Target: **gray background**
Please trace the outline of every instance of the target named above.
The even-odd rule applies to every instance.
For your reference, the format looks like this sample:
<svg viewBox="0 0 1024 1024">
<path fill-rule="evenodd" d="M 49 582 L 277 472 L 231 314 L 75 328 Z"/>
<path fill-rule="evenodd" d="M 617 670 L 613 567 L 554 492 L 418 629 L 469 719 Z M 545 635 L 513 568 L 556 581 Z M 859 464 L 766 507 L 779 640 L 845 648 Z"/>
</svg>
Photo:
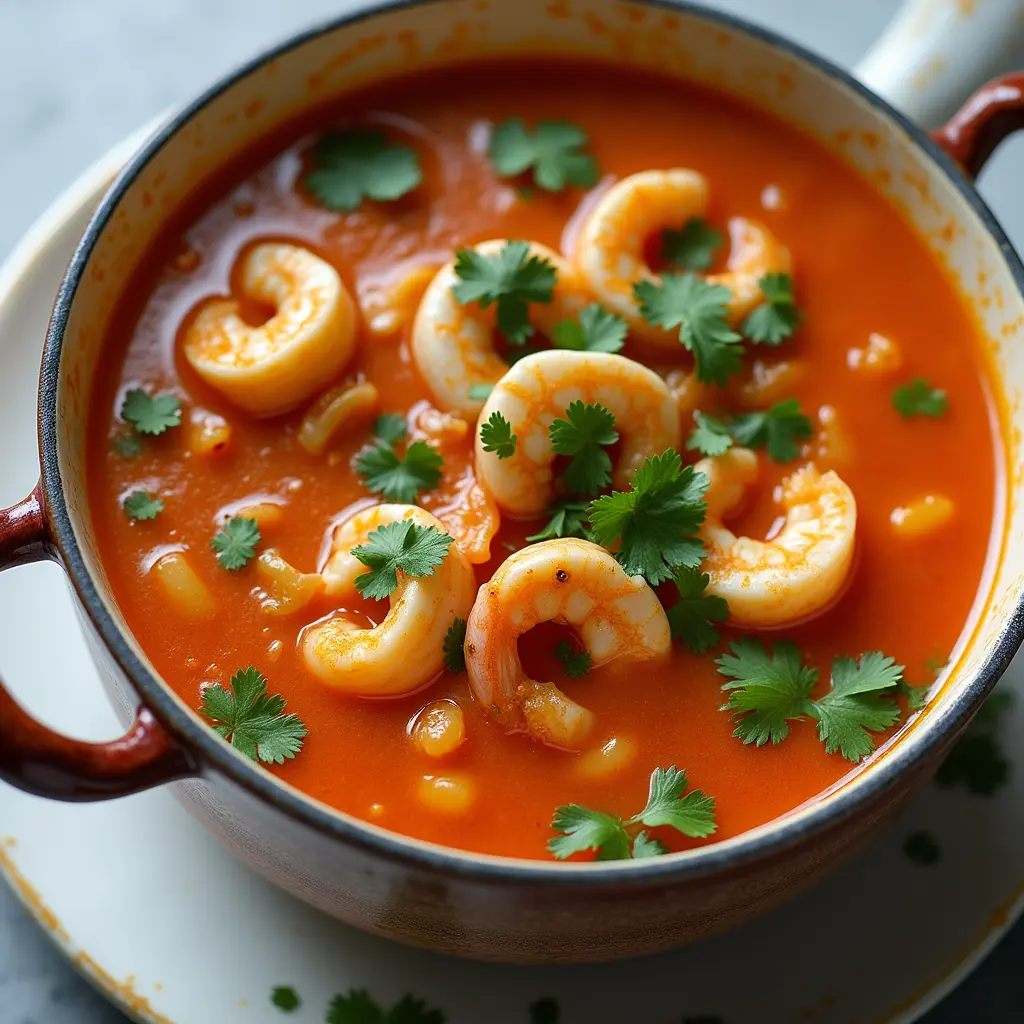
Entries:
<svg viewBox="0 0 1024 1024">
<path fill-rule="evenodd" d="M 337 12 L 343 0 L 235 0 L 0 0 L 0 254 L 5 254 L 52 198 L 92 161 L 123 136 L 170 105 L 180 103 L 239 60 L 296 29 Z M 4 887 L 0 885 L 0 1024 L 122 1024 L 125 1020 L 73 973 Z M 892 15 L 899 0 L 710 0 L 715 5 L 778 29 L 846 66 L 853 65 Z M 974 976 L 926 1019 L 927 1024 L 1007 1024 L 1024 1020 L 1024 925 L 1019 925 Z M 1024 138 L 1006 145 L 985 174 L 981 188 L 1020 250 L 1024 245 Z M 934 927 L 942 928 L 941 892 L 936 894 Z"/>
</svg>

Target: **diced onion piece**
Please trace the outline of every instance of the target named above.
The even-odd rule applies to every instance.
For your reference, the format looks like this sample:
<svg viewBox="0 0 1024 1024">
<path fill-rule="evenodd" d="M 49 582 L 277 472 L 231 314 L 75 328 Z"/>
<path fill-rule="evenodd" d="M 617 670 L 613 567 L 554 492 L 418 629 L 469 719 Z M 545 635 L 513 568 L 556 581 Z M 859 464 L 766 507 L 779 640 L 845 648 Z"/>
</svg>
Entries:
<svg viewBox="0 0 1024 1024">
<path fill-rule="evenodd" d="M 852 370 L 878 377 L 889 376 L 899 371 L 903 362 L 902 353 L 897 343 L 880 333 L 872 333 L 869 337 L 867 346 L 851 348 L 847 353 L 847 365 Z"/>
<path fill-rule="evenodd" d="M 449 773 L 445 775 L 426 775 L 421 778 L 418 788 L 418 795 L 421 802 L 430 809 L 439 813 L 451 815 L 465 814 L 473 804 L 476 793 L 475 785 L 468 777 Z"/>
<path fill-rule="evenodd" d="M 388 284 L 367 292 L 360 300 L 364 319 L 371 334 L 378 338 L 393 337 L 412 321 L 424 292 L 437 273 L 438 267 L 434 265 L 423 265 L 414 268 L 397 282 Z"/>
<path fill-rule="evenodd" d="M 464 743 L 466 738 L 464 716 L 459 704 L 446 700 L 434 702 L 426 707 L 415 717 L 410 730 L 410 737 L 415 747 L 424 754 L 433 758 L 442 758 L 454 752 Z"/>
<path fill-rule="evenodd" d="M 465 419 L 448 412 L 443 412 L 426 403 L 416 414 L 414 423 L 418 433 L 422 434 L 424 439 L 441 444 L 462 441 L 468 434 L 470 425 Z"/>
<path fill-rule="evenodd" d="M 268 501 L 263 501 L 235 507 L 232 512 L 232 516 L 255 519 L 258 527 L 262 534 L 280 525 L 284 516 L 284 509 L 281 504 Z"/>
<path fill-rule="evenodd" d="M 735 399 L 740 406 L 749 409 L 762 409 L 792 396 L 795 388 L 806 376 L 808 369 L 807 364 L 800 360 L 786 360 L 769 363 L 762 360 L 755 360 L 751 367 L 749 376 L 735 387 Z"/>
<path fill-rule="evenodd" d="M 943 528 L 951 519 L 955 510 L 954 504 L 948 497 L 938 494 L 929 494 L 904 506 L 898 507 L 891 512 L 890 519 L 893 528 L 897 535 L 906 538 L 915 538 L 931 534 Z"/>
<path fill-rule="evenodd" d="M 230 423 L 220 415 L 201 409 L 194 409 L 191 414 L 187 436 L 189 450 L 194 454 L 209 458 L 223 454 L 228 450 L 231 444 L 233 433 Z"/>
<path fill-rule="evenodd" d="M 321 454 L 336 434 L 367 422 L 378 413 L 380 406 L 379 392 L 372 383 L 364 382 L 357 384 L 332 388 L 323 394 L 304 416 L 298 434 L 299 443 L 311 454 Z"/>
<path fill-rule="evenodd" d="M 262 584 L 261 608 L 264 613 L 279 616 L 292 614 L 302 609 L 324 592 L 326 584 L 320 573 L 307 574 L 299 572 L 272 548 L 260 553 L 256 563 L 256 573 Z"/>
<path fill-rule="evenodd" d="M 588 780 L 603 780 L 618 774 L 632 764 L 637 754 L 637 747 L 635 742 L 627 737 L 616 737 L 607 742 L 604 746 L 583 753 L 575 762 L 574 771 L 576 775 Z"/>
<path fill-rule="evenodd" d="M 851 454 L 851 447 L 848 436 L 840 424 L 837 412 L 831 405 L 822 405 L 817 412 L 821 428 L 817 436 L 817 454 L 819 459 L 830 464 L 844 464 L 849 461 Z"/>
<path fill-rule="evenodd" d="M 211 592 L 195 572 L 184 553 L 177 550 L 161 556 L 154 564 L 151 571 L 155 573 L 170 603 L 179 614 L 189 619 L 204 619 L 213 616 L 216 611 L 216 602 Z"/>
</svg>

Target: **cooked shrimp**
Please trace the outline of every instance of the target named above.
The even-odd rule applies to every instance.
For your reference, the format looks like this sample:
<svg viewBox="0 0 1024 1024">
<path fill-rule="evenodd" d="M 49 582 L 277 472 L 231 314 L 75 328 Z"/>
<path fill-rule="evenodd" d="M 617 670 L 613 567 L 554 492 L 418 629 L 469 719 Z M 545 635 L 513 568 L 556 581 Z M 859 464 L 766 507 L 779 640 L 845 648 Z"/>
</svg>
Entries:
<svg viewBox="0 0 1024 1024">
<path fill-rule="evenodd" d="M 585 222 L 577 245 L 576 262 L 597 299 L 607 308 L 625 319 L 635 334 L 653 344 L 674 349 L 679 344 L 677 333 L 649 323 L 640 315 L 632 291 L 638 281 L 658 279 L 645 260 L 644 251 L 647 241 L 663 229 L 678 229 L 690 219 L 703 216 L 708 206 L 708 187 L 705 178 L 694 170 L 676 168 L 638 172 L 617 182 L 601 198 Z M 738 322 L 761 301 L 758 282 L 765 273 L 791 271 L 790 254 L 764 226 L 740 217 L 729 220 L 731 248 L 725 273 L 706 276 L 709 283 L 726 286 L 733 294 L 728 306 L 731 319 Z"/>
<path fill-rule="evenodd" d="M 185 332 L 184 349 L 187 360 L 202 378 L 234 404 L 257 415 L 272 415 L 287 411 L 322 389 L 340 373 L 354 352 L 356 332 L 356 310 L 351 297 L 334 268 L 305 248 L 282 243 L 263 243 L 250 248 L 242 258 L 239 277 L 242 293 L 248 298 L 275 308 L 275 313 L 262 326 L 252 326 L 241 317 L 236 299 L 212 299 L 203 304 Z"/>
<path fill-rule="evenodd" d="M 329 688 L 362 697 L 386 697 L 414 692 L 432 679 L 443 667 L 443 640 L 455 617 L 466 618 L 473 603 L 476 587 L 473 569 L 456 542 L 450 544 L 447 556 L 430 577 L 409 577 L 398 573 L 398 586 L 390 596 L 390 608 L 384 619 L 372 628 L 360 628 L 339 612 L 306 628 L 301 639 L 302 654 L 310 671 Z M 339 600 L 356 595 L 355 578 L 368 570 L 351 552 L 366 540 L 371 532 L 387 524 L 410 519 L 417 524 L 445 532 L 443 524 L 424 509 L 409 505 L 383 504 L 367 508 L 340 524 L 334 531 L 330 554 L 323 572 L 327 594 Z"/>
<path fill-rule="evenodd" d="M 541 622 L 556 621 L 576 628 L 596 667 L 619 657 L 643 661 L 667 655 L 672 644 L 668 619 L 655 593 L 641 577 L 629 577 L 608 550 L 587 541 L 567 538 L 546 541 L 523 548 L 504 561 L 487 584 L 481 587 L 469 617 L 465 650 L 470 683 L 476 698 L 496 720 L 512 731 L 526 731 L 533 739 L 567 749 L 579 749 L 593 723 L 594 714 L 566 696 L 554 683 L 531 679 L 520 664 L 518 638 Z"/>
<path fill-rule="evenodd" d="M 474 418 L 483 404 L 483 399 L 470 397 L 470 388 L 495 384 L 508 371 L 508 365 L 496 351 L 493 309 L 481 310 L 475 304 L 461 305 L 451 291 L 458 281 L 452 260 L 438 272 L 424 294 L 414 321 L 411 346 L 414 362 L 441 407 Z M 533 304 L 530 308 L 531 323 L 543 334 L 550 334 L 560 321 L 573 317 L 593 299 L 577 270 L 552 250 L 536 242 L 530 242 L 530 255 L 546 259 L 555 267 L 557 275 L 552 302 Z M 485 257 L 495 254 L 508 244 L 506 240 L 489 240 L 473 247 Z"/>
<path fill-rule="evenodd" d="M 854 552 L 857 513 L 854 494 L 835 472 L 821 473 L 810 463 L 783 480 L 779 499 L 786 516 L 782 527 L 771 540 L 763 541 L 735 535 L 720 523 L 736 510 L 758 475 L 757 455 L 746 448 L 733 448 L 720 457 L 701 459 L 694 468 L 708 476 L 707 513 L 701 534 L 709 551 L 703 567 L 710 576 L 709 592 L 727 600 L 731 623 L 752 628 L 772 628 L 800 620 L 827 607 L 841 591 L 850 571 Z"/>
<path fill-rule="evenodd" d="M 617 487 L 625 489 L 633 472 L 649 457 L 679 444 L 680 425 L 677 407 L 664 381 L 650 369 L 622 356 L 603 353 L 548 350 L 521 359 L 497 382 L 480 415 L 481 423 L 497 411 L 510 422 L 518 443 L 511 457 L 499 460 L 495 454 L 484 452 L 479 430 L 476 439 L 475 461 L 477 477 L 490 492 L 500 508 L 515 515 L 528 516 L 543 512 L 554 498 L 553 465 L 555 458 L 548 433 L 553 420 L 564 417 L 569 404 L 576 401 L 601 404 L 615 416 L 615 426 L 621 437 L 618 461 L 612 478 Z"/>
</svg>

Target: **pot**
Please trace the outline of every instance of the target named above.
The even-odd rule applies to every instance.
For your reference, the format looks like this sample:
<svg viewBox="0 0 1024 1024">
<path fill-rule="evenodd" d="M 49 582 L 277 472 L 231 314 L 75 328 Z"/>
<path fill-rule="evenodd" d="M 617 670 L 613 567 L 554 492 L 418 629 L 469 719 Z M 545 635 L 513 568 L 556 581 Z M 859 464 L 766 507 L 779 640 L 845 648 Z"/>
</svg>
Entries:
<svg viewBox="0 0 1024 1024">
<path fill-rule="evenodd" d="M 654 952 L 723 930 L 769 908 L 824 875 L 861 844 L 933 770 L 1003 672 L 1024 636 L 1024 478 L 1012 473 L 996 526 L 1003 538 L 991 560 L 988 591 L 941 693 L 866 766 L 820 800 L 736 838 L 684 853 L 622 864 L 551 864 L 473 855 L 409 839 L 327 808 L 277 780 L 226 744 L 160 680 L 123 620 L 107 583 L 85 503 L 85 419 L 91 382 L 103 363 L 102 344 L 120 289 L 156 232 L 195 187 L 256 138 L 350 88 L 393 72 L 515 51 L 603 57 L 696 80 L 765 108 L 840 152 L 904 212 L 968 297 L 991 340 L 990 363 L 1006 409 L 1019 407 L 1024 378 L 1024 269 L 972 182 L 999 141 L 1024 124 L 1024 75 L 1004 77 L 979 90 L 953 118 L 931 136 L 843 71 L 764 30 L 700 7 L 649 0 L 446 0 L 378 5 L 361 0 L 356 12 L 277 46 L 219 82 L 158 130 L 111 187 L 78 246 L 56 301 L 43 360 L 39 398 L 40 483 L 26 500 L 0 513 L 0 570 L 42 558 L 57 561 L 67 573 L 97 667 L 128 731 L 112 743 L 88 744 L 61 736 L 29 717 L 0 685 L 0 778 L 37 796 L 74 801 L 102 800 L 169 783 L 180 801 L 237 856 L 296 896 L 351 924 L 399 940 L 457 954 L 510 961 L 587 961 Z M 1018 0 L 989 0 L 968 4 L 932 0 L 910 6 L 868 58 L 862 73 L 875 88 L 922 118 L 935 118 L 1022 30 Z M 1020 464 L 1020 437 L 1004 425 L 1011 467 Z"/>
</svg>

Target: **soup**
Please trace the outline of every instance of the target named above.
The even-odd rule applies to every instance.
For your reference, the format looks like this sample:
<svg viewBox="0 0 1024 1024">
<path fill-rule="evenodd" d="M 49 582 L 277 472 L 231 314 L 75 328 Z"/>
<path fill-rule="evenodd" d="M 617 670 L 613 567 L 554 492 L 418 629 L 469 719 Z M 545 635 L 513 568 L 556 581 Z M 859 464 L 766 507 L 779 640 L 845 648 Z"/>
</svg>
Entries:
<svg viewBox="0 0 1024 1024">
<path fill-rule="evenodd" d="M 983 578 L 1000 481 L 1002 450 L 977 327 L 944 273 L 898 214 L 830 153 L 764 114 L 699 88 L 609 67 L 519 61 L 425 73 L 376 85 L 259 146 L 236 163 L 159 240 L 127 290 L 89 418 L 90 507 L 109 579 L 126 620 L 161 676 L 212 728 L 286 782 L 335 808 L 405 835 L 477 852 L 538 859 L 647 857 L 733 837 L 816 799 L 839 783 L 921 708 L 968 624 Z"/>
</svg>

